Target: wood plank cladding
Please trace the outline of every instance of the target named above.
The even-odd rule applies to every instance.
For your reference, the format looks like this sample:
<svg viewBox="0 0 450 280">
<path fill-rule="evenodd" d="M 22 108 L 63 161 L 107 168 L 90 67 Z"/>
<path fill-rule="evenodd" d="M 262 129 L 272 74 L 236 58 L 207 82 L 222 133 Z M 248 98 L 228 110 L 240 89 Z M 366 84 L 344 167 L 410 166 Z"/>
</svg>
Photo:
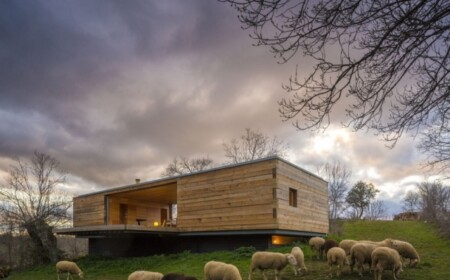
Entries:
<svg viewBox="0 0 450 280">
<path fill-rule="evenodd" d="M 138 200 L 122 197 L 115 195 L 109 198 L 109 216 L 108 224 L 126 224 L 130 225 L 133 224 L 137 224 L 137 219 L 141 219 L 140 225 L 147 226 L 151 226 L 155 220 L 161 224 L 162 223 L 161 218 L 161 209 L 169 210 L 170 205 L 163 204 L 146 201 Z M 121 205 L 126 207 L 126 217 L 121 217 Z"/>
<path fill-rule="evenodd" d="M 273 191 L 276 181 L 273 175 L 276 161 L 264 161 L 253 164 L 237 166 L 232 168 L 218 169 L 211 172 L 188 176 L 178 179 L 178 213 L 177 226 L 190 231 L 209 231 L 263 229 L 276 228 L 278 224 L 273 216 L 274 198 Z"/>
<path fill-rule="evenodd" d="M 104 195 L 100 194 L 96 195 L 80 197 L 75 197 L 73 200 L 73 226 L 76 227 L 86 226 L 101 225 L 105 225 L 105 204 Z"/>
<path fill-rule="evenodd" d="M 306 231 L 324 233 L 328 232 L 329 225 L 328 222 L 328 193 L 327 182 L 314 175 L 299 169 L 280 160 L 277 165 L 277 195 L 278 221 L 280 229 Z M 296 207 L 290 205 L 290 199 L 289 195 L 290 189 L 296 190 L 297 196 L 297 203 Z"/>
<path fill-rule="evenodd" d="M 288 230 L 305 232 L 328 233 L 328 203 L 327 182 L 316 176 L 277 157 L 272 157 L 251 162 L 216 168 L 211 170 L 143 183 L 123 187 L 74 198 L 74 227 L 99 225 L 134 224 L 140 219 L 141 226 L 152 226 L 153 220 L 162 223 L 162 217 L 170 218 L 171 204 L 177 204 L 177 231 L 184 232 L 242 230 Z"/>
</svg>

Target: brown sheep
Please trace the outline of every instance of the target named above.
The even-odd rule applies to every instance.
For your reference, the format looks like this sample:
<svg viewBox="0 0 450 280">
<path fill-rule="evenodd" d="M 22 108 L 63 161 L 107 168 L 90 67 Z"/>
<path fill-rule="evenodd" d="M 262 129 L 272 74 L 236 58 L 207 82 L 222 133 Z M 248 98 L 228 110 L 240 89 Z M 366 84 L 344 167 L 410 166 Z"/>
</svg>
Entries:
<svg viewBox="0 0 450 280">
<path fill-rule="evenodd" d="M 324 255 L 326 256 L 329 249 L 333 248 L 334 247 L 339 247 L 337 242 L 335 240 L 329 239 L 327 240 L 325 240 L 325 241 L 321 248 L 321 252 L 320 254 L 321 256 Z"/>
</svg>

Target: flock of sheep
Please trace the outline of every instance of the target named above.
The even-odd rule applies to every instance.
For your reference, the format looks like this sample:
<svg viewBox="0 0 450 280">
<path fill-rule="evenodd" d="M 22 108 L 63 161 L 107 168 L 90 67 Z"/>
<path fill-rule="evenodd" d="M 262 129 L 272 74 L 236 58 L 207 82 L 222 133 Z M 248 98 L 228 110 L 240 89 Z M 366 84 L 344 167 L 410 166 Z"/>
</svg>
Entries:
<svg viewBox="0 0 450 280">
<path fill-rule="evenodd" d="M 416 249 L 408 242 L 399 240 L 387 239 L 377 242 L 366 240 L 357 241 L 355 240 L 343 240 L 338 244 L 333 240 L 325 240 L 320 237 L 314 237 L 309 240 L 310 247 L 322 258 L 324 253 L 326 255 L 330 272 L 332 275 L 332 266 L 337 265 L 337 270 L 336 274 L 339 276 L 344 265 L 349 265 L 352 273 L 355 264 L 358 270 L 358 274 L 362 276 L 364 269 L 364 264 L 368 264 L 371 271 L 373 271 L 375 276 L 375 280 L 381 280 L 382 274 L 384 270 L 391 270 L 395 280 L 399 279 L 398 278 L 403 266 L 402 259 L 409 259 L 409 266 L 414 267 L 419 263 L 420 259 Z"/>
<path fill-rule="evenodd" d="M 320 237 L 314 237 L 309 240 L 309 247 L 322 259 L 324 254 L 326 255 L 331 277 L 333 266 L 337 266 L 337 276 L 340 276 L 343 265 L 349 265 L 352 273 L 355 264 L 360 276 L 364 271 L 364 264 L 369 264 L 370 270 L 374 271 L 375 280 L 380 280 L 384 270 L 392 270 L 394 279 L 397 280 L 402 269 L 402 258 L 410 260 L 409 266 L 413 267 L 417 265 L 420 260 L 417 252 L 413 246 L 407 242 L 398 240 L 388 239 L 378 242 L 364 240 L 360 241 L 350 240 L 343 240 L 339 244 L 333 240 L 326 240 Z M 278 280 L 279 275 L 284 268 L 290 264 L 292 266 L 295 275 L 307 273 L 307 269 L 305 265 L 303 252 L 300 247 L 292 247 L 291 252 L 286 254 L 273 252 L 255 252 L 252 256 L 248 280 L 252 280 L 252 273 L 257 269 L 261 271 L 264 280 L 268 280 L 265 271 L 272 268 L 275 272 L 275 280 Z M 235 265 L 216 261 L 208 261 L 204 267 L 204 274 L 205 280 L 242 280 L 241 275 L 238 269 Z M 128 276 L 128 280 L 197 280 L 195 277 L 187 276 L 181 274 L 171 273 L 164 275 L 158 272 L 142 271 L 135 271 Z M 58 280 L 61 273 L 67 273 L 67 280 L 76 274 L 83 279 L 83 273 L 76 263 L 68 261 L 59 261 L 56 266 Z"/>
</svg>

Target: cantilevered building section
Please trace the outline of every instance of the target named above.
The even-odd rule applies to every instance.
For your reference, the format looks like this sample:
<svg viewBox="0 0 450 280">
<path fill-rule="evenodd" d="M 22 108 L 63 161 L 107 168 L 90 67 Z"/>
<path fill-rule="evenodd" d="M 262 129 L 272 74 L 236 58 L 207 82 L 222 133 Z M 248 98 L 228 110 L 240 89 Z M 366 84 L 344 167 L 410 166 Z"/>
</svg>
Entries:
<svg viewBox="0 0 450 280">
<path fill-rule="evenodd" d="M 262 159 L 174 177 L 145 182 L 136 181 L 135 184 L 80 196 L 74 198 L 74 209 L 73 228 L 54 230 L 59 234 L 67 234 L 89 238 L 89 253 L 114 257 L 146 255 L 177 252 L 188 250 L 195 252 L 214 250 L 233 249 L 244 246 L 253 246 L 261 250 L 274 245 L 287 244 L 300 238 L 327 234 L 328 230 L 328 203 L 327 182 L 319 177 L 277 157 Z"/>
</svg>

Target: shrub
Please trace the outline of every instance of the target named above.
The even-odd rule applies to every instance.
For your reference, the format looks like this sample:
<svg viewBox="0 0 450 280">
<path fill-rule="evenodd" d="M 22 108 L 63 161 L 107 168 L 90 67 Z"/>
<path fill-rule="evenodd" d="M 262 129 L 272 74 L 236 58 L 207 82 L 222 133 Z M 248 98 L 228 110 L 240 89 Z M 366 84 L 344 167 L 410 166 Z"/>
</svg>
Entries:
<svg viewBox="0 0 450 280">
<path fill-rule="evenodd" d="M 235 252 L 239 255 L 237 256 L 246 257 L 251 257 L 256 251 L 255 247 L 251 246 L 247 246 L 249 247 L 241 247 L 236 249 Z"/>
</svg>

